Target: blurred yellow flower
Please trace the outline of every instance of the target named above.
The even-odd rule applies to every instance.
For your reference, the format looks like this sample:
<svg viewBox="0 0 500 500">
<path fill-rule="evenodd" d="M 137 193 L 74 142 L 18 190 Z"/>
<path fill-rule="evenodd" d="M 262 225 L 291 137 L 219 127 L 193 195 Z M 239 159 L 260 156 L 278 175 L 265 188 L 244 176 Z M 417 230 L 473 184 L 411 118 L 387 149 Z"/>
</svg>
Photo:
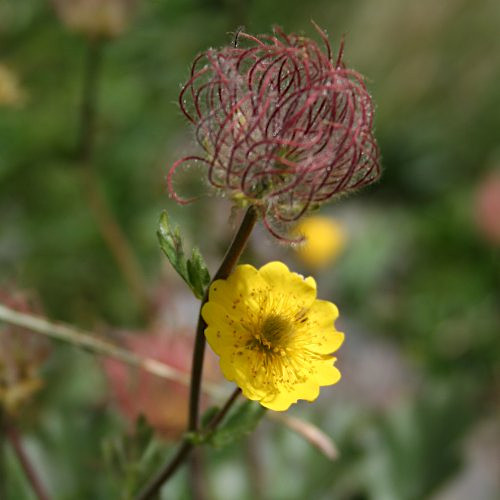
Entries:
<svg viewBox="0 0 500 500">
<path fill-rule="evenodd" d="M 330 355 L 343 343 L 344 335 L 335 329 L 334 322 L 338 315 L 337 307 L 329 302 L 316 299 L 316 283 L 312 277 L 305 278 L 292 272 L 282 262 L 270 262 L 258 270 L 249 265 L 240 265 L 227 280 L 217 280 L 210 286 L 209 299 L 202 309 L 202 315 L 207 324 L 205 335 L 211 347 L 220 357 L 220 366 L 225 377 L 239 386 L 246 397 L 276 411 L 284 411 L 299 399 L 313 401 L 319 396 L 319 386 L 335 384 L 340 378 L 340 373 L 334 365 L 335 358 Z"/>
<path fill-rule="evenodd" d="M 294 234 L 303 236 L 306 240 L 295 248 L 296 252 L 299 258 L 310 268 L 315 269 L 324 267 L 338 256 L 345 246 L 346 236 L 345 232 L 340 224 L 333 219 L 327 217 L 317 216 L 313 216 L 301 220 L 294 230 Z"/>
<path fill-rule="evenodd" d="M 2 64 L 0 64 L 0 106 L 4 105 L 7 106 L 14 106 L 22 104 L 24 100 L 24 93 L 21 88 L 17 77 L 11 70 Z"/>
</svg>

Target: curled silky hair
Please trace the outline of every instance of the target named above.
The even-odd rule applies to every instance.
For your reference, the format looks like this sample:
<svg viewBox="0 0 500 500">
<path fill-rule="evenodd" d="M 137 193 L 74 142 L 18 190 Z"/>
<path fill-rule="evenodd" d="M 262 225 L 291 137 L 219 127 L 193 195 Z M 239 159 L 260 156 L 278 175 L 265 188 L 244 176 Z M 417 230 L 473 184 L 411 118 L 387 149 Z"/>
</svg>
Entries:
<svg viewBox="0 0 500 500">
<path fill-rule="evenodd" d="M 242 31 L 238 32 L 238 43 L 219 49 L 210 49 L 197 56 L 192 65 L 190 78 L 180 91 L 179 102 L 182 111 L 195 128 L 195 137 L 204 154 L 184 157 L 173 164 L 167 178 L 170 195 L 179 203 L 191 202 L 178 196 L 173 186 L 173 175 L 180 168 L 195 161 L 205 166 L 207 179 L 212 186 L 235 199 L 260 207 L 264 223 L 271 233 L 281 239 L 277 228 L 297 220 L 308 211 L 337 195 L 350 192 L 375 181 L 380 175 L 379 152 L 373 133 L 373 103 L 361 76 L 343 64 L 343 42 L 335 58 L 326 34 L 316 26 L 324 45 L 323 51 L 315 40 L 296 34 L 286 34 L 279 28 L 274 28 L 274 35 L 252 36 Z"/>
</svg>

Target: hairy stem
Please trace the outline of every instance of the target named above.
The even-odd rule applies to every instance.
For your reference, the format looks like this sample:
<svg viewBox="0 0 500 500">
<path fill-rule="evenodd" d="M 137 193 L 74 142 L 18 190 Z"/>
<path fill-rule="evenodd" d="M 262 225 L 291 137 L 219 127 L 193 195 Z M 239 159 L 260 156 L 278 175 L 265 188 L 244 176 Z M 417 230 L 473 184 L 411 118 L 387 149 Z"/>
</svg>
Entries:
<svg viewBox="0 0 500 500">
<path fill-rule="evenodd" d="M 6 436 L 22 468 L 26 478 L 30 484 L 32 489 L 38 500 L 49 500 L 49 496 L 46 491 L 33 465 L 22 444 L 22 440 L 16 427 L 6 418 L 4 424 Z"/>
<path fill-rule="evenodd" d="M 103 41 L 97 40 L 88 43 L 88 48 L 85 66 L 80 113 L 79 133 L 77 148 L 77 160 L 82 166 L 84 192 L 100 233 L 122 274 L 131 294 L 138 303 L 145 318 L 150 317 L 151 309 L 150 300 L 148 296 L 146 284 L 141 267 L 125 235 L 112 211 L 102 190 L 94 164 L 94 159 L 99 80 L 101 75 L 103 48 Z"/>
<path fill-rule="evenodd" d="M 205 340 L 204 331 L 207 325 L 201 315 L 201 310 L 203 306 L 208 300 L 208 287 L 200 307 L 193 355 L 191 379 L 191 386 L 189 410 L 188 431 L 196 431 L 198 427 L 199 413 L 199 404 L 205 345 Z M 257 210 L 253 205 L 247 209 L 240 226 L 218 270 L 212 279 L 211 283 L 219 279 L 226 279 L 232 271 L 239 259 L 245 247 L 254 226 L 257 220 Z"/>
<path fill-rule="evenodd" d="M 152 314 L 152 309 L 147 290 L 145 279 L 138 261 L 127 239 L 113 213 L 99 182 L 95 169 L 89 164 L 82 173 L 83 177 L 83 184 L 88 205 L 91 210 L 100 233 L 119 269 L 132 296 L 137 302 L 144 318 L 150 318 Z"/>
<path fill-rule="evenodd" d="M 198 432 L 199 406 L 205 347 L 205 339 L 204 332 L 206 324 L 201 315 L 201 309 L 208 300 L 209 286 L 200 306 L 193 356 L 191 378 L 191 386 L 189 406 L 188 429 L 189 434 Z M 239 228 L 234 237 L 219 268 L 213 277 L 211 283 L 219 279 L 226 279 L 234 268 L 238 261 L 247 243 L 253 228 L 256 224 L 258 213 L 254 206 L 250 206 L 245 213 Z M 150 499 L 173 474 L 189 455 L 194 445 L 191 441 L 184 441 L 171 461 L 169 461 L 159 473 L 145 488 L 138 496 L 138 500 Z M 216 429 L 241 390 L 237 389 L 220 412 L 209 423 L 208 428 Z"/>
</svg>

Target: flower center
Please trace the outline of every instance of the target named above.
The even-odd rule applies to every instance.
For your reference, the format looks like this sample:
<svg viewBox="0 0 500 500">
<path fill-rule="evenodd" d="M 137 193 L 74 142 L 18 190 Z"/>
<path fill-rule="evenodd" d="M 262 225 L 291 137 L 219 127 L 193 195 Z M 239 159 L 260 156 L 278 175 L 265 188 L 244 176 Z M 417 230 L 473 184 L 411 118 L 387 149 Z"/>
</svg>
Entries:
<svg viewBox="0 0 500 500">
<path fill-rule="evenodd" d="M 282 316 L 271 314 L 265 318 L 262 324 L 260 334 L 260 340 L 263 346 L 273 350 L 286 348 L 293 333 L 293 327 L 290 321 Z"/>
</svg>

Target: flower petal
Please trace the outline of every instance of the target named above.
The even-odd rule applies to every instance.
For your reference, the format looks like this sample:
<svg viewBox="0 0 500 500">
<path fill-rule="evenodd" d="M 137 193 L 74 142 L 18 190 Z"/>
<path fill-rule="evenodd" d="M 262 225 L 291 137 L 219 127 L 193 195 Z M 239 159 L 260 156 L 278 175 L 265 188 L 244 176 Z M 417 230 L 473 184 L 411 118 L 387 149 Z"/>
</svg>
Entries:
<svg viewBox="0 0 500 500">
<path fill-rule="evenodd" d="M 298 274 L 290 271 L 286 265 L 281 262 L 275 261 L 262 266 L 259 270 L 259 274 L 271 289 L 271 293 L 276 293 L 280 295 L 284 295 L 297 302 L 299 307 L 308 307 L 313 303 L 316 298 L 316 285 L 315 280 L 311 277 L 305 279 Z"/>
<path fill-rule="evenodd" d="M 338 382 L 341 378 L 341 374 L 339 370 L 333 365 L 335 358 L 333 360 L 329 360 L 325 362 L 316 365 L 316 373 L 315 378 L 318 384 L 322 386 L 332 385 Z"/>
<path fill-rule="evenodd" d="M 258 271 L 253 266 L 247 265 L 239 265 L 227 280 L 217 280 L 210 286 L 209 295 L 209 302 L 216 302 L 228 311 L 236 311 L 239 313 L 246 310 L 249 304 L 249 298 L 254 294 L 266 288 L 266 285 L 259 275 Z"/>
<path fill-rule="evenodd" d="M 333 323 L 338 316 L 338 309 L 333 303 L 321 300 L 316 300 L 307 312 L 308 321 L 305 327 L 307 331 L 308 347 L 315 352 L 325 354 L 331 353 L 337 350 L 343 342 L 344 338 L 344 334 L 336 330 Z"/>
</svg>

